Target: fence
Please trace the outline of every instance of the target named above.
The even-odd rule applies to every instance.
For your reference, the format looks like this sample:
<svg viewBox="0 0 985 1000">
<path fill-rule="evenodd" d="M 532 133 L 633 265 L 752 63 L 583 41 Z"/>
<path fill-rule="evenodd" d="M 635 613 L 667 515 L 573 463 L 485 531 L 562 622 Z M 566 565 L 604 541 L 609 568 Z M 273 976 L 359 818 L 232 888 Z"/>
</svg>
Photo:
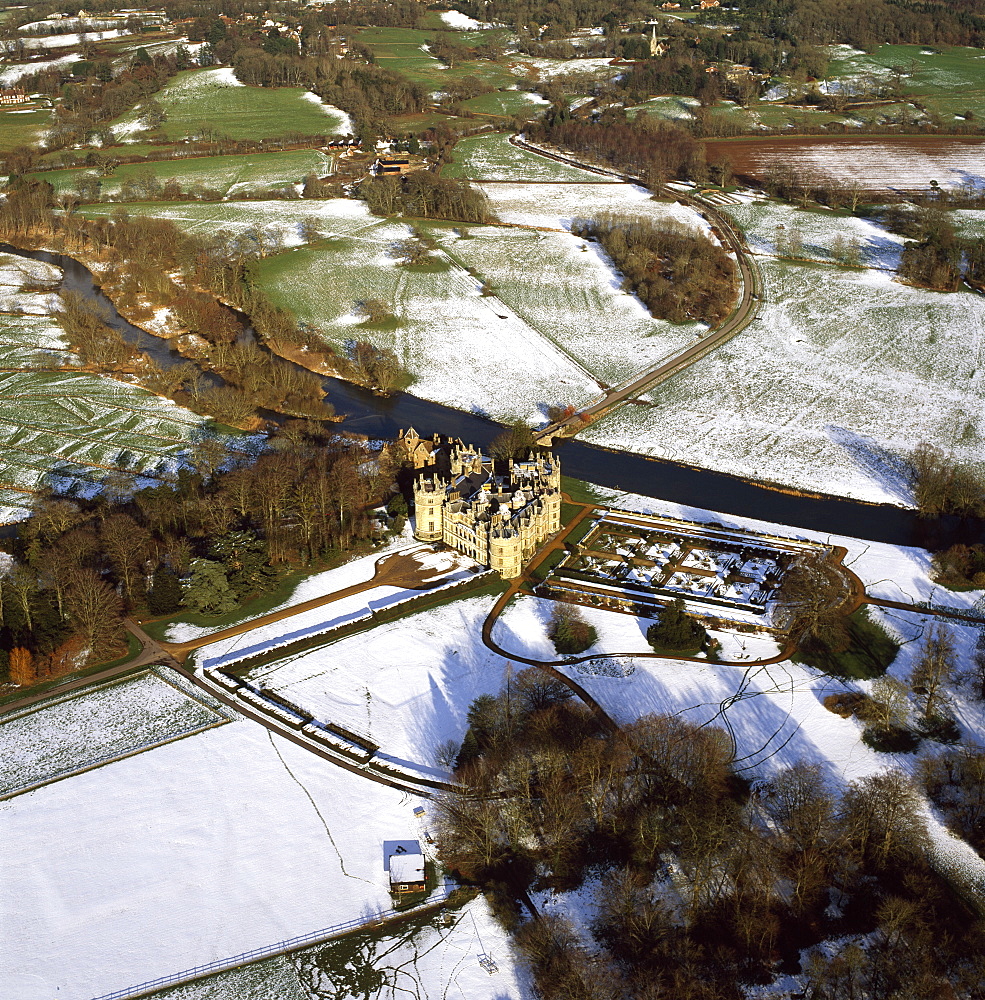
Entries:
<svg viewBox="0 0 985 1000">
<path fill-rule="evenodd" d="M 298 949 L 306 945 L 316 944 L 340 935 L 347 931 L 374 925 L 389 918 L 404 917 L 429 908 L 447 899 L 456 887 L 445 882 L 434 896 L 417 908 L 399 911 L 391 909 L 383 910 L 339 924 L 216 961 L 99 996 L 93 1000 L 122 1000 L 155 992 L 165 987 L 195 980 Z"/>
</svg>

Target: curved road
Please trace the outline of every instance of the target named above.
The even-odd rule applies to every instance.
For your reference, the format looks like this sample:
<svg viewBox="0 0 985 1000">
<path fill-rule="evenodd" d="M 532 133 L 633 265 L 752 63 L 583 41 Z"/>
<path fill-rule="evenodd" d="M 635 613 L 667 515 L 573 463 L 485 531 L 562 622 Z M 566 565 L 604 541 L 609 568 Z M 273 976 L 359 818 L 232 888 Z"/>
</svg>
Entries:
<svg viewBox="0 0 985 1000">
<path fill-rule="evenodd" d="M 536 436 L 538 443 L 549 444 L 554 436 L 569 435 L 630 399 L 668 379 L 712 351 L 743 329 L 757 317 L 761 283 L 755 263 L 747 252 L 742 237 L 714 206 L 695 195 L 664 188 L 664 193 L 692 206 L 717 229 L 723 242 L 735 255 L 742 283 L 742 294 L 733 312 L 721 326 L 670 359 L 650 367 L 611 389 L 601 399 L 582 408 L 572 415 L 541 430 Z M 641 183 L 639 178 L 584 163 L 568 156 L 538 148 L 513 135 L 509 141 L 516 147 L 543 157 L 603 176 L 615 178 L 626 183 Z"/>
</svg>

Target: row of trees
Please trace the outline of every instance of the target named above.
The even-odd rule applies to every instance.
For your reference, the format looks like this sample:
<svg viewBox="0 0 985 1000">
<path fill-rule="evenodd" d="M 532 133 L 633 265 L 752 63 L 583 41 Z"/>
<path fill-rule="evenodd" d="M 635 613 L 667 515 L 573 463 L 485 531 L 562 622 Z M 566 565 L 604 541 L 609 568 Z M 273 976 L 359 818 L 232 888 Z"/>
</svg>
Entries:
<svg viewBox="0 0 985 1000">
<path fill-rule="evenodd" d="M 677 322 L 698 321 L 714 326 L 726 317 L 734 304 L 737 288 L 737 276 L 734 261 L 722 247 L 715 244 L 703 233 L 672 220 L 656 221 L 644 218 L 628 218 L 609 213 L 603 213 L 591 219 L 575 220 L 572 225 L 573 234 L 599 242 L 624 277 L 623 287 L 637 295 L 655 317 Z"/>
<path fill-rule="evenodd" d="M 901 771 L 889 771 L 849 784 L 841 794 L 833 789 L 819 765 L 798 764 L 751 789 L 731 767 L 731 743 L 723 732 L 665 716 L 644 716 L 613 735 L 557 681 L 529 670 L 510 676 L 498 697 L 482 696 L 473 703 L 457 772 L 467 791 L 439 799 L 439 843 L 442 860 L 465 879 L 483 887 L 533 974 L 538 994 L 546 999 L 740 1000 L 744 984 L 768 984 L 779 969 L 804 973 L 810 997 L 972 997 L 985 971 L 983 924 L 927 862 L 928 838 L 920 794 Z M 588 943 L 562 917 L 523 915 L 530 888 L 574 889 L 590 874 L 601 883 Z"/>
<path fill-rule="evenodd" d="M 954 458 L 935 446 L 921 442 L 909 456 L 912 486 L 917 509 L 922 516 L 932 517 L 946 514 L 985 517 L 985 482 L 977 468 L 957 462 Z"/>
<path fill-rule="evenodd" d="M 388 487 L 394 473 L 385 456 L 369 462 L 365 447 L 311 422 L 289 421 L 271 436 L 268 450 L 258 457 L 250 451 L 229 452 L 223 440 L 206 434 L 190 446 L 176 472 L 159 470 L 156 485 L 148 485 L 147 475 L 110 474 L 94 497 L 85 500 L 77 489 L 42 496 L 8 547 L 16 561 L 0 582 L 0 666 L 8 666 L 11 681 L 23 684 L 112 656 L 125 648 L 122 615 L 137 610 L 169 615 L 184 606 L 210 615 L 230 611 L 250 596 L 263 592 L 281 572 L 333 558 L 340 552 L 365 543 L 374 527 L 366 508 L 370 498 Z"/>
</svg>

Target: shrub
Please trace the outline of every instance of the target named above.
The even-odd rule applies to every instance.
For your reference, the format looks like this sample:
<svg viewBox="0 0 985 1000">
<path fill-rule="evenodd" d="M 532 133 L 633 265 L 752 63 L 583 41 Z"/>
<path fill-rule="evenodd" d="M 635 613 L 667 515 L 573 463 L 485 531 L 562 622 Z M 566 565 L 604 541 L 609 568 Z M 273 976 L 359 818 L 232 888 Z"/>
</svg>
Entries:
<svg viewBox="0 0 985 1000">
<path fill-rule="evenodd" d="M 917 727 L 921 735 L 930 740 L 946 744 L 955 744 L 960 742 L 961 735 L 960 730 L 954 718 L 949 716 L 931 715 L 920 720 Z"/>
<path fill-rule="evenodd" d="M 548 627 L 548 635 L 559 654 L 566 655 L 579 653 L 585 651 L 597 641 L 597 631 L 590 623 L 586 622 L 581 613 L 575 606 L 558 602 L 553 608 L 551 621 Z"/>
<path fill-rule="evenodd" d="M 870 725 L 863 731 L 862 740 L 866 745 L 877 752 L 888 753 L 909 753 L 914 751 L 920 742 L 920 736 L 912 730 L 905 727 L 894 725 L 883 726 L 877 725 Z"/>
<path fill-rule="evenodd" d="M 859 692 L 841 692 L 826 696 L 823 701 L 824 707 L 828 710 L 846 719 L 855 716 L 863 719 L 867 718 L 871 698 L 866 694 Z"/>
</svg>

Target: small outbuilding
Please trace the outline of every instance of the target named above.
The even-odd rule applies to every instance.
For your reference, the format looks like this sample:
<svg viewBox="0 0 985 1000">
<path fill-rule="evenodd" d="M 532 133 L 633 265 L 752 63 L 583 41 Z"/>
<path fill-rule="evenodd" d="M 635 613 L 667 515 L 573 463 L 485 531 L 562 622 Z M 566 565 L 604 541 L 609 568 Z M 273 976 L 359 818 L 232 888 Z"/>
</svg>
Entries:
<svg viewBox="0 0 985 1000">
<path fill-rule="evenodd" d="M 390 891 L 400 899 L 405 895 L 425 891 L 426 887 L 425 859 L 418 840 L 401 840 L 399 841 L 384 841 L 383 847 L 384 863 L 384 870 L 389 873 Z"/>
<path fill-rule="evenodd" d="M 390 891 L 400 899 L 405 895 L 426 891 L 426 884 L 425 859 L 423 854 L 408 854 L 393 856 L 390 860 Z"/>
</svg>

